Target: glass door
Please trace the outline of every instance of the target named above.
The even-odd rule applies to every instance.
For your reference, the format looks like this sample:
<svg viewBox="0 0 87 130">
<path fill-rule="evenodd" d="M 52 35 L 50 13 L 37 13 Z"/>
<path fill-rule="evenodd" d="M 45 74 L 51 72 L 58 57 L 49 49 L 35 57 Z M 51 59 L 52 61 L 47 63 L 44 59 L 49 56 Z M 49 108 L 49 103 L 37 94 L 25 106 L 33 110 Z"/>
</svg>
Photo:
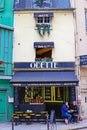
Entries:
<svg viewBox="0 0 87 130">
<path fill-rule="evenodd" d="M 69 100 L 69 88 L 67 87 L 51 86 L 51 87 L 46 86 L 48 87 L 45 87 L 45 102 L 64 102 Z"/>
<path fill-rule="evenodd" d="M 63 101 L 64 94 L 63 93 L 63 88 L 62 87 L 58 87 L 52 86 L 50 87 L 45 87 L 45 101 L 48 102 L 54 102 Z"/>
</svg>

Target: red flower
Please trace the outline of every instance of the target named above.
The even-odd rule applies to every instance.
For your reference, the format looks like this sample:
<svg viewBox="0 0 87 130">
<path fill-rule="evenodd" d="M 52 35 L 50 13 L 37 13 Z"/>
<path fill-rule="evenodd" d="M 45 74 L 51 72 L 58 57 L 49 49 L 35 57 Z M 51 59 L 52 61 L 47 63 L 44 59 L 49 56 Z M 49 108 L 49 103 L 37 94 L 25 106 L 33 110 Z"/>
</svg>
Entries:
<svg viewBox="0 0 87 130">
<path fill-rule="evenodd" d="M 0 64 L 3 64 L 3 61 L 0 60 Z"/>
</svg>

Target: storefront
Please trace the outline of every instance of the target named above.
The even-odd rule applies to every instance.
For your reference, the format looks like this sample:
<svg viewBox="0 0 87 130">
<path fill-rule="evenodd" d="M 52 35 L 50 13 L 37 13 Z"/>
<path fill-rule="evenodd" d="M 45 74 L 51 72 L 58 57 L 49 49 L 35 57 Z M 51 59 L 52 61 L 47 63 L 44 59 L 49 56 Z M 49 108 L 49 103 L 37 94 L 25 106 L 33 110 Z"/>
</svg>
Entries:
<svg viewBox="0 0 87 130">
<path fill-rule="evenodd" d="M 14 88 L 14 111 L 22 111 L 31 110 L 36 113 L 38 113 L 41 111 L 46 111 L 50 112 L 53 108 L 56 112 L 57 119 L 61 117 L 61 104 L 62 106 L 63 102 L 68 101 L 71 103 L 72 101 L 76 99 L 76 94 L 75 89 L 78 84 L 78 80 L 75 74 L 73 67 L 74 64 L 72 63 L 55 63 L 56 67 L 56 69 L 49 68 L 49 64 L 51 68 L 52 67 L 55 66 L 51 63 L 49 63 L 48 68 L 43 70 L 44 69 L 33 69 L 28 68 L 30 65 L 30 63 L 21 63 L 19 64 L 15 63 L 14 68 L 15 66 L 15 71 L 13 77 L 11 81 L 11 83 Z M 63 70 L 64 66 L 64 64 L 65 64 L 65 70 Z M 44 63 L 45 68 L 46 67 L 46 63 Z M 33 67 L 33 63 L 31 66 Z M 25 67 L 25 68 L 23 67 L 24 65 Z M 72 67 L 72 69 L 69 68 Z M 40 66 L 40 63 L 39 64 Z"/>
</svg>

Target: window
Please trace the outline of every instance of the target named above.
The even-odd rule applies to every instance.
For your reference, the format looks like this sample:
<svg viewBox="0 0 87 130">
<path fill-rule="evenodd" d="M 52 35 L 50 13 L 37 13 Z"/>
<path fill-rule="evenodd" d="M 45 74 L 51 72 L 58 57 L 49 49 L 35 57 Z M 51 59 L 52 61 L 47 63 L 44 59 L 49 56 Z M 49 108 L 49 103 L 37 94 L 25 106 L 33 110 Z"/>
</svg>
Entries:
<svg viewBox="0 0 87 130">
<path fill-rule="evenodd" d="M 36 19 L 36 25 L 51 25 L 51 17 L 47 16 L 38 16 Z"/>
<path fill-rule="evenodd" d="M 45 61 L 49 62 L 52 61 L 52 48 L 36 48 L 36 57 L 35 61 L 44 61 L 47 62 Z"/>
<path fill-rule="evenodd" d="M 85 10 L 85 21 L 86 31 L 87 33 L 87 10 Z"/>
<path fill-rule="evenodd" d="M 39 12 L 41 13 L 34 13 L 34 16 L 36 21 L 36 25 L 38 32 L 42 37 L 45 33 L 46 32 L 47 32 L 49 36 L 50 32 L 50 26 L 52 26 L 52 19 L 53 13 L 52 12 L 46 13 L 48 12 L 42 12 L 44 13 Z"/>
<path fill-rule="evenodd" d="M 62 87 L 56 87 L 55 90 L 55 99 L 58 100 L 63 100 L 63 91 Z"/>
<path fill-rule="evenodd" d="M 19 101 L 22 102 L 24 101 L 24 103 L 40 103 L 44 102 L 44 95 L 43 97 L 44 93 L 44 88 L 39 86 L 40 87 L 34 87 L 30 88 L 32 87 L 19 88 Z M 22 96 L 21 94 L 22 92 Z M 20 95 L 21 95 L 21 96 L 20 97 Z"/>
<path fill-rule="evenodd" d="M 54 48 L 54 42 L 34 42 L 34 47 L 36 51 L 35 61 L 40 61 L 43 62 L 41 61 L 48 62 L 52 61 L 52 48 Z"/>
<path fill-rule="evenodd" d="M 0 76 L 3 76 L 4 75 L 4 71 L 1 71 L 0 69 Z"/>
<path fill-rule="evenodd" d="M 0 0 L 0 10 L 1 12 L 4 8 L 4 0 Z"/>
<path fill-rule="evenodd" d="M 43 8 L 47 9 L 51 7 L 52 3 L 52 1 L 50 0 L 33 0 L 33 5 L 32 3 L 34 9 L 35 8 Z"/>
</svg>

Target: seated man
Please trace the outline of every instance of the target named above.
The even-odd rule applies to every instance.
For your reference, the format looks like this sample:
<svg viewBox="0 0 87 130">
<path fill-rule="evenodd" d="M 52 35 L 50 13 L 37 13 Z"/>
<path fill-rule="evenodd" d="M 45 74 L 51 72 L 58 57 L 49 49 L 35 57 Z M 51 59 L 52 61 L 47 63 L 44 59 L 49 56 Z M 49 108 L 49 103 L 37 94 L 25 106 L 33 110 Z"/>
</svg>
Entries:
<svg viewBox="0 0 87 130">
<path fill-rule="evenodd" d="M 69 107 L 68 102 L 64 102 L 66 103 L 62 106 L 61 113 L 62 111 L 62 116 L 68 119 L 68 122 L 66 122 L 67 124 L 71 122 L 72 116 L 72 115 L 68 113 Z M 66 121 L 66 120 L 65 119 L 65 121 Z"/>
<path fill-rule="evenodd" d="M 72 105 L 71 106 L 72 114 L 72 118 L 73 122 L 77 122 L 78 121 L 79 111 L 78 104 L 77 106 L 76 101 L 73 101 Z"/>
</svg>

